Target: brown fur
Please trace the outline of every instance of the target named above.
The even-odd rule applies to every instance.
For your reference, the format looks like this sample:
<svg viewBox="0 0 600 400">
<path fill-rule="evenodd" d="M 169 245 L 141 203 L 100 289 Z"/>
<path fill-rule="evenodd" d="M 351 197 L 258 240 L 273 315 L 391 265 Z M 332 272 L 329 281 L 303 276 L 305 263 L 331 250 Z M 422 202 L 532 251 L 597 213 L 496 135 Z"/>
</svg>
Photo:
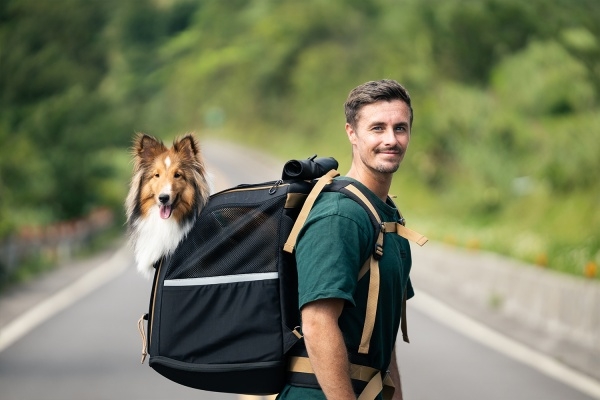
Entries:
<svg viewBox="0 0 600 400">
<path fill-rule="evenodd" d="M 166 221 L 170 220 L 178 223 L 181 228 L 181 238 L 185 235 L 208 200 L 210 192 L 203 160 L 200 151 L 199 143 L 193 134 L 187 134 L 175 140 L 171 148 L 167 148 L 162 141 L 144 133 L 137 133 L 134 139 L 132 154 L 134 162 L 133 175 L 128 196 L 126 200 L 126 213 L 131 239 L 136 250 L 140 252 L 138 260 L 144 259 L 144 243 L 138 243 L 142 237 L 153 237 L 151 232 L 147 232 L 147 226 L 142 223 L 153 212 L 158 212 L 160 204 L 159 195 L 168 195 L 171 208 L 171 215 Z M 172 240 L 161 241 L 167 251 L 172 251 L 173 243 L 165 243 Z M 168 225 L 153 225 L 156 230 Z M 172 222 L 168 226 L 172 228 Z"/>
</svg>

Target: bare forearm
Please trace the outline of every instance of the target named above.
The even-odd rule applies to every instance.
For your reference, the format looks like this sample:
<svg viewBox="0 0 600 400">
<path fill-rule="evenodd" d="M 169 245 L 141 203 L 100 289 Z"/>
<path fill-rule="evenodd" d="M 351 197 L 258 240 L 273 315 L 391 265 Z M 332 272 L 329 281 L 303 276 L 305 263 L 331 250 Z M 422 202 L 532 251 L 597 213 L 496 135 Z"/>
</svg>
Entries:
<svg viewBox="0 0 600 400">
<path fill-rule="evenodd" d="M 396 350 L 394 349 L 392 353 L 391 361 L 389 366 L 390 376 L 394 384 L 395 388 L 394 394 L 392 400 L 403 400 L 403 395 L 402 391 L 401 380 L 399 372 L 399 369 L 396 356 Z"/>
<path fill-rule="evenodd" d="M 304 338 L 310 361 L 320 386 L 328 400 L 340 400 L 357 399 L 353 391 L 350 378 L 348 357 L 343 337 L 337 322 L 338 312 L 330 313 L 324 312 L 320 307 L 324 304 L 317 304 L 303 311 L 303 328 Z"/>
</svg>

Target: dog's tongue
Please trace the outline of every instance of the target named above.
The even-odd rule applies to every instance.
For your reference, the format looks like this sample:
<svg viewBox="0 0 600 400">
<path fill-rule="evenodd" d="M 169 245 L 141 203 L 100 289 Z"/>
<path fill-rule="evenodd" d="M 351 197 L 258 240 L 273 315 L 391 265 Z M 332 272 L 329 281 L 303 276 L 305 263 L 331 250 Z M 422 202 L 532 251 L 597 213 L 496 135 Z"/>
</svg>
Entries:
<svg viewBox="0 0 600 400">
<path fill-rule="evenodd" d="M 170 205 L 161 205 L 160 208 L 160 215 L 162 219 L 168 219 L 171 215 L 172 209 Z"/>
</svg>

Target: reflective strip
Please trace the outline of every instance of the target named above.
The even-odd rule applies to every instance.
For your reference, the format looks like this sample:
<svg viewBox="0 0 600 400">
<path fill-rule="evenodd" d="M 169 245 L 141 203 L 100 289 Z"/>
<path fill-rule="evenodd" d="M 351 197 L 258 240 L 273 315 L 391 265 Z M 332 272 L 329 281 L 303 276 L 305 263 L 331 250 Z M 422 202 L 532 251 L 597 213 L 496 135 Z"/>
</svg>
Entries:
<svg viewBox="0 0 600 400">
<path fill-rule="evenodd" d="M 256 273 L 232 275 L 209 277 L 197 278 L 164 280 L 164 286 L 199 286 L 219 284 L 229 283 L 244 282 L 267 280 L 278 279 L 278 272 L 272 272 L 268 273 Z"/>
</svg>

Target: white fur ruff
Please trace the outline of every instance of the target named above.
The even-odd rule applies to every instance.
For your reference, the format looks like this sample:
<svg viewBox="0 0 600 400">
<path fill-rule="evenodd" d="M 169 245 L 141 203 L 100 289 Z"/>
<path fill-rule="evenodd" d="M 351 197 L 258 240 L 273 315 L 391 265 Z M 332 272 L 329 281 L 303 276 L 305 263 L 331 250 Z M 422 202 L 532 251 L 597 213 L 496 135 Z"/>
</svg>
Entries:
<svg viewBox="0 0 600 400">
<path fill-rule="evenodd" d="M 137 269 L 141 274 L 147 277 L 151 277 L 154 270 L 153 266 L 161 257 L 166 256 L 172 253 L 180 242 L 187 234 L 193 225 L 193 220 L 185 224 L 181 224 L 173 218 L 166 219 L 161 219 L 159 212 L 159 207 L 155 207 L 147 216 L 141 217 L 133 223 L 132 238 L 133 247 Z"/>
</svg>

